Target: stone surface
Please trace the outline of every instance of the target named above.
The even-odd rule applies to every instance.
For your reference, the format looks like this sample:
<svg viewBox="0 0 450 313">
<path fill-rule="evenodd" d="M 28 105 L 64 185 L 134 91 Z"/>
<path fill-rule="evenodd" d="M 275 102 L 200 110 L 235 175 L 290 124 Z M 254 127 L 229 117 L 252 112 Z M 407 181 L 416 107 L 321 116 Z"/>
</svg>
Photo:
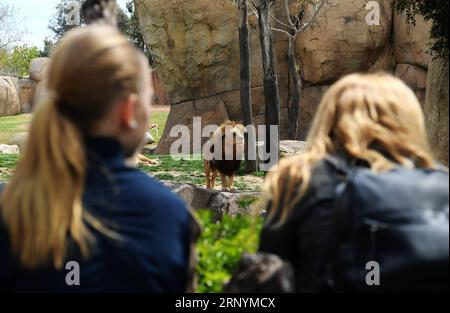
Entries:
<svg viewBox="0 0 450 313">
<path fill-rule="evenodd" d="M 308 145 L 307 142 L 303 141 L 287 140 L 281 140 L 279 146 L 281 156 L 286 157 L 297 154 L 300 154 L 307 150 Z"/>
<path fill-rule="evenodd" d="M 50 60 L 49 58 L 36 58 L 32 60 L 30 64 L 30 68 L 29 72 L 30 78 L 37 82 L 44 80 L 47 68 L 49 64 Z"/>
<path fill-rule="evenodd" d="M 201 117 L 202 128 L 207 125 L 216 125 L 218 126 L 223 122 L 229 118 L 225 105 L 220 96 L 214 96 L 194 101 L 190 101 L 172 106 L 164 131 L 156 151 L 157 154 L 168 154 L 170 151 L 170 147 L 175 140 L 180 137 L 171 137 L 170 134 L 171 129 L 176 125 L 186 125 L 189 129 L 191 139 L 193 136 L 193 117 Z M 202 143 L 206 142 L 207 138 L 202 138 Z M 192 140 L 190 141 L 192 147 Z"/>
<path fill-rule="evenodd" d="M 394 55 L 392 42 L 388 42 L 386 46 L 382 51 L 379 57 L 378 58 L 372 65 L 369 69 L 368 72 L 372 73 L 377 72 L 384 72 L 392 74 L 394 74 L 395 70 L 396 64 L 395 56 Z"/>
<path fill-rule="evenodd" d="M 42 81 L 37 84 L 34 95 L 33 103 L 32 108 L 34 112 L 39 105 L 45 98 L 47 94 L 46 89 L 45 81 Z"/>
<path fill-rule="evenodd" d="M 299 129 L 299 140 L 305 140 L 315 113 L 323 95 L 329 86 L 310 86 L 312 87 L 307 87 L 302 90 L 302 94 L 300 106 Z"/>
<path fill-rule="evenodd" d="M 184 102 L 190 99 L 196 99 L 210 96 L 221 92 L 239 90 L 239 67 L 238 18 L 237 9 L 232 1 L 221 1 L 199 0 L 194 1 L 174 0 L 170 1 L 162 0 L 145 0 L 136 2 L 136 6 L 139 20 L 144 33 L 144 39 L 156 57 L 157 67 L 170 97 L 172 103 Z M 254 47 L 258 47 L 258 33 L 253 32 L 251 40 Z M 255 76 L 260 71 L 259 60 L 255 59 L 255 63 L 252 69 Z"/>
<path fill-rule="evenodd" d="M 165 88 L 163 83 L 160 78 L 158 73 L 155 69 L 152 72 L 152 78 L 154 91 L 154 95 L 152 104 L 154 105 L 161 106 L 170 105 L 170 101 L 169 96 Z"/>
<path fill-rule="evenodd" d="M 426 88 L 427 76 L 427 71 L 422 68 L 413 65 L 407 64 L 397 64 L 395 72 L 395 76 L 403 80 L 415 93 L 421 104 L 424 105 L 425 101 Z"/>
<path fill-rule="evenodd" d="M 29 113 L 31 112 L 34 100 L 34 95 L 36 87 L 36 83 L 32 80 L 28 79 L 20 79 L 18 83 L 18 89 L 20 101 L 21 109 L 21 113 Z"/>
<path fill-rule="evenodd" d="M 221 94 L 221 97 L 225 104 L 228 113 L 230 118 L 235 121 L 241 121 L 242 117 L 242 112 L 240 100 L 240 91 L 234 91 Z M 252 110 L 254 116 L 264 114 L 265 107 L 264 100 L 264 89 L 263 85 L 258 87 L 253 87 L 251 90 Z"/>
<path fill-rule="evenodd" d="M 418 16 L 416 18 L 416 25 L 410 24 L 406 22 L 405 14 L 394 14 L 393 29 L 394 54 L 398 63 L 405 63 L 428 69 L 428 65 L 431 60 L 431 56 L 426 53 L 430 40 L 429 33 L 431 26 L 431 22 L 425 22 L 422 17 Z"/>
<path fill-rule="evenodd" d="M 28 133 L 26 132 L 21 132 L 13 135 L 10 139 L 8 143 L 10 145 L 14 145 L 18 146 L 20 152 L 23 153 L 28 135 Z"/>
<path fill-rule="evenodd" d="M 18 154 L 20 153 L 19 148 L 17 145 L 10 145 L 0 144 L 0 154 Z"/>
<path fill-rule="evenodd" d="M 136 0 L 138 16 L 145 41 L 155 54 L 159 78 L 157 89 L 163 91 L 158 97 L 173 104 L 174 113 L 169 115 L 168 125 L 182 124 L 191 125 L 193 115 L 219 123 L 224 119 L 211 118 L 208 114 L 225 116 L 238 122 L 242 119 L 240 101 L 238 13 L 233 1 Z M 344 75 L 355 72 L 370 72 L 385 71 L 402 77 L 415 91 L 419 99 L 424 103 L 424 76 L 430 57 L 424 53 L 427 47 L 429 24 L 418 18 L 416 27 L 407 24 L 404 17 L 393 12 L 390 0 L 376 1 L 380 6 L 380 25 L 368 25 L 366 19 L 371 10 L 366 8 L 367 0 L 330 0 L 331 6 L 311 27 L 297 36 L 295 43 L 297 59 L 305 80 L 300 107 L 299 134 L 297 139 L 304 140 L 319 102 L 327 87 Z M 250 16 L 250 36 L 252 80 L 252 103 L 255 125 L 264 125 L 264 90 L 262 86 L 262 67 L 257 18 Z M 281 139 L 288 139 L 287 82 L 287 46 L 286 35 L 274 31 L 274 51 L 280 90 L 281 119 L 280 123 Z M 194 102 L 212 99 L 218 105 L 213 113 L 195 109 Z M 157 153 L 167 153 L 169 145 L 173 141 L 166 130 Z M 272 10 L 273 15 L 280 20 L 285 19 L 282 7 L 283 1 L 276 1 Z M 312 8 L 307 6 L 304 21 L 311 15 Z M 289 0 L 289 4 L 294 7 L 298 0 Z M 274 27 L 283 28 L 273 20 Z"/>
<path fill-rule="evenodd" d="M 390 0 L 378 1 L 380 8 L 380 25 L 373 25 L 369 26 L 366 22 L 366 17 L 370 11 L 366 9 L 366 0 L 332 0 L 330 8 L 313 24 L 305 31 L 298 36 L 296 42 L 296 51 L 299 62 L 302 66 L 304 80 L 315 84 L 335 80 L 345 74 L 357 71 L 367 71 L 379 57 L 389 38 L 392 24 L 392 9 Z M 307 16 L 311 15 L 312 7 L 308 7 Z"/>
<path fill-rule="evenodd" d="M 237 214 L 245 213 L 246 214 L 250 213 L 248 208 L 243 208 L 239 206 L 239 201 L 245 198 L 259 198 L 259 192 L 244 192 L 240 193 L 222 192 L 215 190 L 210 190 L 198 187 L 194 185 L 188 184 L 164 183 L 169 188 L 185 201 L 187 206 L 194 210 L 203 209 L 209 209 L 216 213 L 216 217 L 219 219 L 225 214 L 233 216 Z"/>
<path fill-rule="evenodd" d="M 430 143 L 436 159 L 448 166 L 449 164 L 449 66 L 448 59 L 436 59 L 431 62 L 429 69 L 429 73 L 427 83 L 427 89 L 425 109 L 425 117 Z"/>
<path fill-rule="evenodd" d="M 0 116 L 7 116 L 14 115 L 20 113 L 20 108 L 21 110 L 19 95 L 17 91 L 18 82 L 17 78 L 2 76 L 0 76 Z"/>
</svg>

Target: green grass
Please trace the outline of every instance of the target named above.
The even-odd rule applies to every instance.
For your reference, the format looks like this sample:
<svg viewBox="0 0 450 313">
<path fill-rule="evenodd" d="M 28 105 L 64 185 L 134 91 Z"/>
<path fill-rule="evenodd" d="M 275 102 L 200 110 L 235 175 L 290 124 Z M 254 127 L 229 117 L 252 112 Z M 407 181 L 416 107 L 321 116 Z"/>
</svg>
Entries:
<svg viewBox="0 0 450 313">
<path fill-rule="evenodd" d="M 188 183 L 203 187 L 205 183 L 203 160 L 187 159 L 174 160 L 170 155 L 146 155 L 150 158 L 159 160 L 159 164 L 155 166 L 148 166 L 140 165 L 139 169 L 151 174 L 158 180 L 174 182 L 175 183 Z M 0 181 L 6 181 L 10 176 L 12 171 L 16 165 L 19 159 L 19 155 L 0 155 Z M 247 176 L 244 176 L 243 168 L 243 164 L 237 173 L 235 181 L 235 186 L 237 190 L 244 191 L 259 191 L 261 186 L 256 186 L 253 184 L 247 183 Z M 259 177 L 264 177 L 264 172 L 256 172 L 250 176 Z M 216 186 L 220 186 L 221 182 L 219 175 L 216 181 Z"/>
<path fill-rule="evenodd" d="M 9 180 L 12 174 L 12 172 L 16 166 L 19 160 L 19 155 L 1 155 L 0 153 L 0 181 L 5 181 Z"/>
<path fill-rule="evenodd" d="M 159 164 L 155 166 L 147 166 L 143 165 L 139 166 L 140 169 L 153 175 L 157 180 L 169 181 L 179 183 L 188 183 L 201 186 L 205 185 L 204 166 L 203 159 L 196 159 L 188 157 L 182 159 L 176 160 L 169 155 L 146 155 L 150 158 L 159 160 Z M 260 186 L 256 187 L 246 182 L 244 170 L 244 163 L 242 162 L 241 166 L 237 173 L 236 172 L 235 186 L 237 190 L 245 191 L 252 190 L 256 191 L 260 190 Z M 257 172 L 250 175 L 256 177 L 264 178 L 264 172 Z M 216 186 L 220 186 L 221 182 L 220 176 L 218 176 L 216 182 Z"/>
<path fill-rule="evenodd" d="M 17 133 L 26 131 L 30 123 L 32 118 L 32 114 L 23 114 L 19 115 L 0 117 L 0 144 L 7 144 L 12 136 Z M 156 141 L 157 144 L 162 136 L 168 115 L 168 112 L 152 112 L 150 119 L 150 124 L 158 123 L 159 129 L 159 133 L 152 129 L 152 134 Z"/>
<path fill-rule="evenodd" d="M 0 144 L 7 144 L 12 136 L 17 133 L 27 131 L 28 125 L 30 124 L 32 116 L 31 114 L 20 114 L 22 115 L 8 116 L 4 117 L 0 117 Z"/>
<path fill-rule="evenodd" d="M 140 166 L 140 169 L 153 175 L 156 179 L 178 183 L 189 183 L 200 186 L 204 186 L 205 182 L 203 161 L 201 157 L 197 159 L 193 159 L 189 157 L 177 160 L 173 159 L 168 155 L 157 156 L 153 155 L 148 155 L 149 158 L 158 159 L 159 163 L 157 166 Z M 31 114 L 24 114 L 15 116 L 3 117 L 0 118 L 0 143 L 7 143 L 12 135 L 16 133 L 26 131 L 28 125 L 31 119 Z M 0 155 L 0 179 L 5 180 L 9 178 L 18 158 L 17 156 L 8 156 Z M 157 144 L 162 136 L 168 115 L 168 112 L 152 112 L 150 119 L 150 124 L 156 123 L 159 127 L 159 133 L 153 130 L 152 132 Z M 255 186 L 255 183 L 249 183 L 244 173 L 242 166 L 238 172 L 235 182 L 235 187 L 239 190 L 243 191 L 250 190 L 260 190 L 260 186 Z M 264 177 L 264 172 L 258 172 L 251 175 L 254 177 Z M 216 181 L 216 186 L 220 186 L 221 182 L 219 175 Z"/>
<path fill-rule="evenodd" d="M 158 133 L 154 130 L 151 131 L 152 135 L 155 139 L 157 144 L 159 142 L 163 133 L 166 123 L 168 116 L 168 112 L 152 112 L 150 118 L 150 124 L 158 124 L 159 128 L 159 132 Z"/>
</svg>

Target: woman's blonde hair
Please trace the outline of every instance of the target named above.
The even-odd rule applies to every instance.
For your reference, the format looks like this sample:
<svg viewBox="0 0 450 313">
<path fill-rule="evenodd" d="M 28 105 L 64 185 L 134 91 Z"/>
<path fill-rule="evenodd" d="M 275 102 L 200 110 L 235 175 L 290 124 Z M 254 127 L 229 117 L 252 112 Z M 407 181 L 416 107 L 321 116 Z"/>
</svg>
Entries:
<svg viewBox="0 0 450 313">
<path fill-rule="evenodd" d="M 366 162 L 374 172 L 386 171 L 397 165 L 409 167 L 434 168 L 434 163 L 428 144 L 422 109 L 414 93 L 400 80 L 387 74 L 352 74 L 341 79 L 326 92 L 319 106 L 307 138 L 309 146 L 305 153 L 282 160 L 267 176 L 263 189 L 264 198 L 262 207 L 269 210 L 268 222 L 279 227 L 286 219 L 289 213 L 305 194 L 308 188 L 314 166 L 328 155 L 338 152 Z"/>
<path fill-rule="evenodd" d="M 143 65 L 140 52 L 114 28 L 107 26 L 94 25 L 69 31 L 53 52 L 46 79 L 48 95 L 38 106 L 31 125 L 24 153 L 8 185 L 1 198 L 1 215 L 10 235 L 11 248 L 24 267 L 31 268 L 51 264 L 57 268 L 61 268 L 64 262 L 68 238 L 72 238 L 79 247 L 83 256 L 87 256 L 93 241 L 85 223 L 86 221 L 96 228 L 102 227 L 98 221 L 82 209 L 82 198 L 86 167 L 86 158 L 83 137 L 89 130 L 93 122 L 103 117 L 116 102 L 138 92 Z"/>
</svg>

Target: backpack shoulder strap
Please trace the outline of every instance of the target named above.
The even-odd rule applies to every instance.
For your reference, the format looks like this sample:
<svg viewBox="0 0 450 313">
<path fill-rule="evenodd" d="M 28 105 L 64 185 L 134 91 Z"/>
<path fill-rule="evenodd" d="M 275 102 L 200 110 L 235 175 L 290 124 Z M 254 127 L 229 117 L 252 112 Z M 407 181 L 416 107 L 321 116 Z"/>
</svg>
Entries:
<svg viewBox="0 0 450 313">
<path fill-rule="evenodd" d="M 329 272 L 330 276 L 328 277 L 327 288 L 335 292 L 341 292 L 345 291 L 345 285 L 343 282 L 341 273 L 343 272 L 338 257 L 341 244 L 343 240 L 343 235 L 345 231 L 344 222 L 347 209 L 341 205 L 339 198 L 343 193 L 352 173 L 357 166 L 353 162 L 349 162 L 343 157 L 336 155 L 328 155 L 325 159 L 326 162 L 335 168 L 342 177 L 342 182 L 336 186 L 334 197 L 334 204 L 332 218 L 333 220 L 331 226 L 334 228 L 333 231 L 335 235 L 328 249 L 328 258 L 330 262 L 329 267 L 330 265 Z"/>
</svg>

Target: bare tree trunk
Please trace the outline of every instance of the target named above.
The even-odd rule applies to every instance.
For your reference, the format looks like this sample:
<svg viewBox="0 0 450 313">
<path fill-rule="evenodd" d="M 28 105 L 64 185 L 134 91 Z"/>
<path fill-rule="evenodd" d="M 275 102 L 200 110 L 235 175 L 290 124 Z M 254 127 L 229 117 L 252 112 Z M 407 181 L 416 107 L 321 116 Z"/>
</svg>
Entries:
<svg viewBox="0 0 450 313">
<path fill-rule="evenodd" d="M 288 71 L 289 87 L 288 105 L 289 115 L 289 138 L 293 140 L 297 140 L 299 126 L 300 108 L 300 103 L 302 87 L 302 82 L 301 77 L 297 68 L 297 62 L 294 49 L 294 37 L 289 39 L 288 56 L 288 63 L 289 73 Z"/>
<path fill-rule="evenodd" d="M 279 141 L 275 147 L 271 147 L 270 138 L 276 134 L 271 134 L 270 124 L 278 126 L 278 139 L 279 137 L 280 105 L 277 75 L 275 70 L 272 35 L 272 30 L 270 24 L 270 18 L 271 0 L 257 0 L 255 2 L 259 17 L 259 29 L 264 77 L 265 111 L 265 120 L 266 132 L 265 145 L 264 149 L 268 154 L 272 149 L 276 149 L 278 155 L 279 150 Z M 270 159 L 265 162 L 270 163 Z"/>
<path fill-rule="evenodd" d="M 250 57 L 249 31 L 248 22 L 248 0 L 239 0 L 240 24 L 239 30 L 240 50 L 240 73 L 241 83 L 240 96 L 242 113 L 244 126 L 253 125 L 253 117 L 251 101 L 251 80 Z M 256 159 L 254 160 L 249 159 L 249 150 L 256 151 L 256 142 L 253 140 L 249 141 L 247 131 L 245 134 L 245 173 L 251 173 L 256 171 Z"/>
</svg>

